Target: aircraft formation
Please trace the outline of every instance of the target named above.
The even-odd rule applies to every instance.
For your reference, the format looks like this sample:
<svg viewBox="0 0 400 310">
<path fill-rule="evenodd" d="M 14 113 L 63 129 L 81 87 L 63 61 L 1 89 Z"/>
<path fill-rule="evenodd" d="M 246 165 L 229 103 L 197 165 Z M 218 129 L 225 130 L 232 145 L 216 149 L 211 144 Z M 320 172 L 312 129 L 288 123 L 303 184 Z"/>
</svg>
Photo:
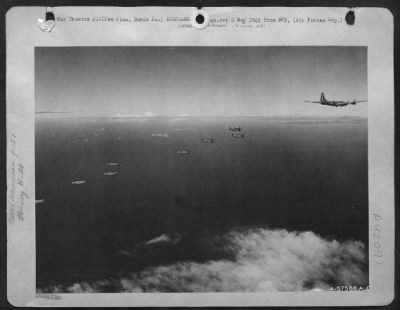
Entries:
<svg viewBox="0 0 400 310">
<path fill-rule="evenodd" d="M 327 106 L 336 107 L 344 107 L 350 105 L 355 105 L 361 102 L 366 102 L 369 100 L 356 100 L 356 99 L 344 101 L 342 100 L 328 100 L 325 96 L 323 91 L 320 95 L 320 100 L 313 101 L 311 100 L 306 100 L 303 102 L 314 103 Z M 233 127 L 229 126 L 228 128 L 231 133 L 231 136 L 236 139 L 244 139 L 245 135 L 242 130 L 241 126 L 235 126 Z M 200 140 L 203 143 L 208 143 L 212 144 L 216 142 L 214 138 L 207 138 L 201 137 Z M 192 153 L 191 150 L 185 149 L 177 150 L 176 153 L 182 155 L 189 155 Z M 70 183 L 74 185 L 79 185 L 84 184 L 88 181 L 85 180 L 77 180 Z M 112 176 L 118 174 L 118 171 L 109 171 L 104 173 L 105 176 Z M 168 138 L 168 134 L 155 133 L 151 135 L 154 137 L 164 137 Z M 94 135 L 96 136 L 100 135 L 104 132 L 104 128 L 99 128 L 101 129 L 96 129 Z M 119 163 L 113 162 L 109 162 L 106 166 L 112 166 L 116 167 L 119 166 Z M 55 112 L 41 111 L 35 113 L 71 113 L 69 112 Z M 34 202 L 38 204 L 45 202 L 45 199 L 39 199 Z M 86 138 L 81 141 L 84 142 L 89 142 L 89 138 Z M 119 136 L 116 140 L 122 140 Z"/>
<path fill-rule="evenodd" d="M 231 136 L 236 139 L 244 139 L 245 137 L 244 133 L 242 132 L 242 128 L 238 126 L 234 127 L 229 126 L 228 128 L 231 133 Z M 212 144 L 216 142 L 217 141 L 213 138 L 207 138 L 201 137 L 200 140 L 203 143 L 208 143 Z M 181 149 L 183 150 L 179 150 L 175 153 L 182 155 L 190 155 L 191 153 L 191 151 L 186 149 Z"/>
<path fill-rule="evenodd" d="M 356 100 L 356 99 L 344 101 L 342 100 L 329 100 L 325 97 L 324 92 L 321 92 L 320 99 L 321 100 L 315 101 L 306 100 L 303 102 L 316 103 L 322 105 L 324 105 L 334 107 L 344 107 L 350 105 L 355 105 L 358 103 L 362 102 L 366 102 L 369 100 Z M 242 132 L 242 128 L 239 126 L 231 127 L 230 125 L 228 128 L 231 133 L 231 136 L 236 139 L 244 139 L 246 135 Z M 215 143 L 215 139 L 213 138 L 207 138 L 201 137 L 200 140 L 204 143 Z M 188 150 L 178 150 L 176 154 L 190 155 L 192 151 Z"/>
</svg>

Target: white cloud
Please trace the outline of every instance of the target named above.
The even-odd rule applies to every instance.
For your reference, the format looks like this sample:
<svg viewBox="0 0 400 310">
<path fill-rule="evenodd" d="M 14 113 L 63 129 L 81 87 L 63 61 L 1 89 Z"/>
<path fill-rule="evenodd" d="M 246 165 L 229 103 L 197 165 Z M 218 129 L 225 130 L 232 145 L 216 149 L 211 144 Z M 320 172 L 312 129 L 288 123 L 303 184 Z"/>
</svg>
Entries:
<svg viewBox="0 0 400 310">
<path fill-rule="evenodd" d="M 154 117 L 158 116 L 158 115 L 152 112 L 145 112 L 144 115 L 146 117 Z"/>
<path fill-rule="evenodd" d="M 138 114 L 123 114 L 120 113 L 112 115 L 112 117 L 119 118 L 129 118 L 142 117 L 142 115 Z"/>
<path fill-rule="evenodd" d="M 116 291 L 131 292 L 160 292 L 164 291 L 193 292 L 212 292 L 216 291 L 233 292 L 278 291 L 327 290 L 330 286 L 345 285 L 368 285 L 368 274 L 365 270 L 367 265 L 367 252 L 363 244 L 358 241 L 350 241 L 342 242 L 324 239 L 312 232 L 289 232 L 285 230 L 255 229 L 244 231 L 234 231 L 224 236 L 226 250 L 232 250 L 235 254 L 235 260 L 213 260 L 203 263 L 188 261 L 177 262 L 173 264 L 148 268 L 142 271 L 112 282 L 108 280 L 90 283 L 86 282 L 78 283 L 68 287 L 58 286 L 44 289 L 48 291 L 89 292 L 102 291 L 104 286 L 112 286 Z"/>
<path fill-rule="evenodd" d="M 158 115 L 158 114 L 151 112 L 146 112 L 143 114 L 125 114 L 119 113 L 112 115 L 111 116 L 111 117 L 116 118 L 144 118 L 157 117 Z"/>
</svg>

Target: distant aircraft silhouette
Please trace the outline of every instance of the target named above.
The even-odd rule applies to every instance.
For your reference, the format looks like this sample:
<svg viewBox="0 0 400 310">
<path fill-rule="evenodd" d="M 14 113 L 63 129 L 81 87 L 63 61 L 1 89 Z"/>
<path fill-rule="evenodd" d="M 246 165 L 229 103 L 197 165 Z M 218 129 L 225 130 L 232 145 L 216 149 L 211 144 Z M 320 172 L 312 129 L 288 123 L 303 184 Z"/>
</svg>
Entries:
<svg viewBox="0 0 400 310">
<path fill-rule="evenodd" d="M 86 180 L 77 180 L 79 181 L 75 181 L 71 182 L 71 184 L 78 185 L 87 183 L 86 182 Z"/>
<path fill-rule="evenodd" d="M 190 155 L 191 153 L 191 151 L 189 150 L 179 150 L 175 153 L 185 155 Z"/>
<path fill-rule="evenodd" d="M 201 138 L 200 140 L 204 143 L 214 143 L 215 142 L 214 138 Z"/>
<path fill-rule="evenodd" d="M 114 162 L 111 162 L 107 163 L 107 166 L 118 166 L 121 164 Z"/>
<path fill-rule="evenodd" d="M 105 172 L 104 175 L 107 176 L 112 176 L 118 174 L 118 172 L 116 171 L 112 171 L 108 172 Z"/>
<path fill-rule="evenodd" d="M 242 139 L 246 136 L 242 133 L 232 133 L 232 137 L 238 139 Z"/>
<path fill-rule="evenodd" d="M 355 99 L 351 101 L 350 100 L 344 101 L 340 101 L 330 100 L 326 99 L 326 98 L 323 92 L 321 92 L 320 101 L 311 101 L 305 100 L 305 102 L 316 103 L 323 105 L 331 106 L 336 107 L 343 107 L 349 105 L 356 105 L 354 104 L 361 102 L 365 102 L 369 100 L 357 100 Z"/>
</svg>

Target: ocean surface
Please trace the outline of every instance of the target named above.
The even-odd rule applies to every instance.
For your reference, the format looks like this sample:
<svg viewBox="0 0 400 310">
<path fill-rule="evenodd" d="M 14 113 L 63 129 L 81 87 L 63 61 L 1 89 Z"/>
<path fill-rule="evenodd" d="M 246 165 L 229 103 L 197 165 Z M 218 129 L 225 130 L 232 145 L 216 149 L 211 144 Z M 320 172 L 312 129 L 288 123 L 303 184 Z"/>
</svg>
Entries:
<svg viewBox="0 0 400 310">
<path fill-rule="evenodd" d="M 138 118 L 81 118 L 36 116 L 36 209 L 37 289 L 46 292 L 185 291 L 237 291 L 326 289 L 333 285 L 368 285 L 368 187 L 367 120 L 359 118 L 270 118 L 254 117 L 186 118 L 160 117 Z M 229 126 L 242 128 L 240 132 L 229 131 Z M 245 135 L 232 137 L 232 132 Z"/>
</svg>

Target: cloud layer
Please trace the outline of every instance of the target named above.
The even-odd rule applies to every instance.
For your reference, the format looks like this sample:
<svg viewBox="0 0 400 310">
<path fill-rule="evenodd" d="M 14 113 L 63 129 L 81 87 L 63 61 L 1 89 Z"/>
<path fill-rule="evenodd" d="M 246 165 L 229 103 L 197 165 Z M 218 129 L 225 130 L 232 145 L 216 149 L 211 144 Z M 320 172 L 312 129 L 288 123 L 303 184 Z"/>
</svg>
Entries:
<svg viewBox="0 0 400 310">
<path fill-rule="evenodd" d="M 344 285 L 360 286 L 368 285 L 368 261 L 367 252 L 362 242 L 349 240 L 344 242 L 324 239 L 312 232 L 289 232 L 285 230 L 257 229 L 234 231 L 222 236 L 213 237 L 224 241 L 223 246 L 224 250 L 235 253 L 233 259 L 210 260 L 202 263 L 191 261 L 182 261 L 167 265 L 150 267 L 119 279 L 77 283 L 70 285 L 57 285 L 43 289 L 44 292 L 103 292 L 107 291 L 128 292 L 248 292 L 271 291 L 301 291 L 315 289 L 328 289 L 333 286 Z"/>
</svg>

